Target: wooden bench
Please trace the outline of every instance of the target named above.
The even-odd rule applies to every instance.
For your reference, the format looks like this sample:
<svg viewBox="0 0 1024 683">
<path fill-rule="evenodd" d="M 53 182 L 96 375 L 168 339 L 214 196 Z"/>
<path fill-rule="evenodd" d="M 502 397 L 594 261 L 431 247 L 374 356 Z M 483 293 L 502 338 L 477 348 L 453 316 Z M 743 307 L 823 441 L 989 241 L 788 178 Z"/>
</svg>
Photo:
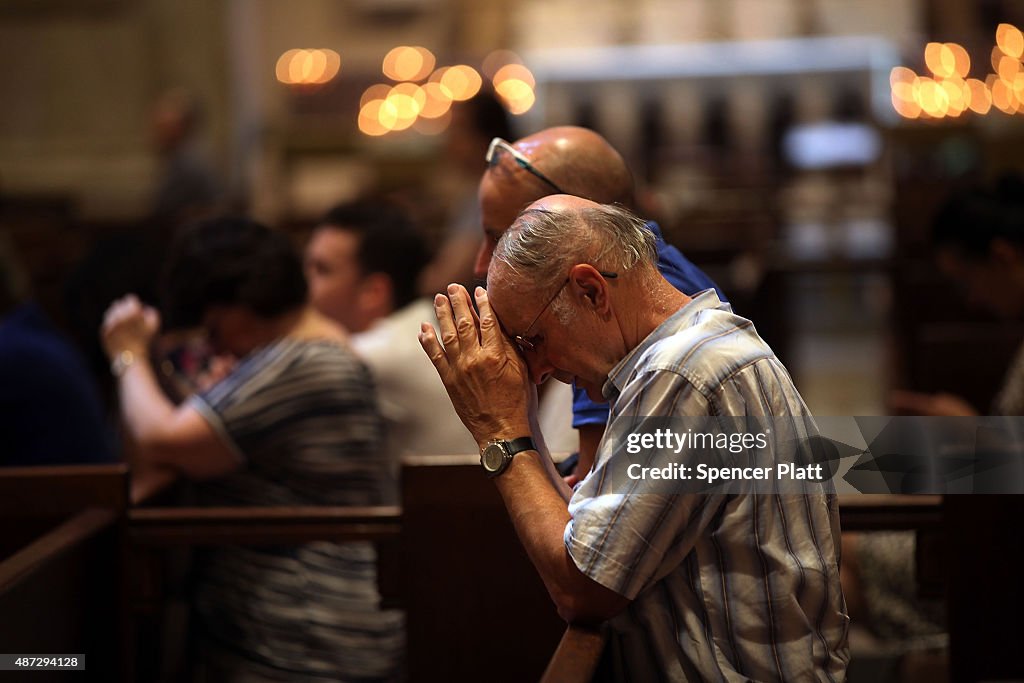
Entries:
<svg viewBox="0 0 1024 683">
<path fill-rule="evenodd" d="M 159 610 L 166 597 L 166 577 L 161 574 L 162 562 L 173 549 L 222 544 L 294 544 L 317 540 L 349 541 L 370 540 L 378 543 L 380 589 L 386 604 L 404 608 L 407 621 L 407 673 L 409 680 L 500 681 L 540 680 L 564 633 L 563 659 L 577 660 L 581 644 L 590 642 L 583 631 L 567 632 L 537 574 L 518 541 L 498 492 L 479 469 L 478 456 L 412 458 L 402 467 L 402 507 L 358 508 L 307 507 L 241 508 L 193 507 L 135 507 L 128 512 L 127 538 L 131 547 L 134 605 L 132 617 L 144 638 L 158 637 Z M 154 656 L 153 643 L 140 643 L 148 659 Z"/>
<path fill-rule="evenodd" d="M 0 562 L 0 639 L 5 653 L 86 655 L 86 679 L 100 681 L 124 680 L 117 655 L 128 626 L 119 618 L 123 614 L 119 554 L 123 545 L 123 515 L 128 503 L 128 468 L 124 465 L 75 466 L 11 468 L 0 470 L 0 518 L 5 528 L 3 558 Z M 66 680 L 64 672 L 33 672 L 32 681 Z"/>
<path fill-rule="evenodd" d="M 478 455 L 461 456 L 424 456 L 402 459 L 402 567 L 403 595 L 407 612 L 407 661 L 411 680 L 477 681 L 538 681 L 566 629 L 533 566 L 519 542 L 498 491 L 480 468 Z"/>
<path fill-rule="evenodd" d="M 387 601 L 407 610 L 408 680 L 589 681 L 604 644 L 600 633 L 566 625 L 559 618 L 537 574 L 518 541 L 498 492 L 480 469 L 474 456 L 408 458 L 402 465 L 403 507 L 351 508 L 320 507 L 232 508 L 151 507 L 174 480 L 165 473 L 149 473 L 130 482 L 124 465 L 75 468 L 38 468 L 0 472 L 0 513 L 20 527 L 37 526 L 35 537 L 0 564 L 0 609 L 4 625 L 0 639 L 37 652 L 90 652 L 89 675 L 99 680 L 137 680 L 140 673 L 133 655 L 141 651 L 145 661 L 159 646 L 159 612 L 167 596 L 162 567 L 169 554 L 193 547 L 223 544 L 288 544 L 319 540 L 371 540 L 380 546 L 381 591 Z M 842 523 L 846 529 L 910 528 L 931 527 L 941 523 L 940 499 L 936 497 L 841 497 Z"/>
</svg>

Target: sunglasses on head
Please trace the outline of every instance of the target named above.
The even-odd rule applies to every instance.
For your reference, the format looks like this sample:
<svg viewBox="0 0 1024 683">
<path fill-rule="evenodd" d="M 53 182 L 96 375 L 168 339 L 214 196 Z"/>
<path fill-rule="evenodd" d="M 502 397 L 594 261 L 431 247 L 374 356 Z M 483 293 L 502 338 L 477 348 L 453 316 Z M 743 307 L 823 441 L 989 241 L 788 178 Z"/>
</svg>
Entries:
<svg viewBox="0 0 1024 683">
<path fill-rule="evenodd" d="M 532 165 L 525 155 L 513 147 L 510 143 L 499 137 L 495 137 L 491 141 L 485 156 L 485 160 L 489 168 L 496 166 L 500 163 L 502 152 L 508 153 L 520 168 L 524 169 L 550 186 L 559 194 L 567 194 L 560 187 Z"/>
</svg>

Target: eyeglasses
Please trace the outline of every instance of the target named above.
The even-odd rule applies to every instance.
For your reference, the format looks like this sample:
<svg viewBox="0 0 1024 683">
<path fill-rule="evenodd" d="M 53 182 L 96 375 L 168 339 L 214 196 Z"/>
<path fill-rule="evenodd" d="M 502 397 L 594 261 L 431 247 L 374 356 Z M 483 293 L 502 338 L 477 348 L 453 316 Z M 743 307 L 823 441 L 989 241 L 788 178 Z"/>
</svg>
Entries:
<svg viewBox="0 0 1024 683">
<path fill-rule="evenodd" d="M 556 184 L 534 167 L 526 157 L 509 143 L 500 137 L 495 137 L 491 141 L 485 156 L 485 160 L 489 169 L 500 163 L 500 151 L 507 152 L 515 161 L 517 165 L 541 180 L 553 188 L 560 194 L 568 194 Z"/>
<path fill-rule="evenodd" d="M 519 335 L 514 335 L 512 338 L 517 347 L 524 353 L 536 351 L 537 347 L 542 343 L 543 339 L 542 335 L 535 335 L 531 336 L 530 332 L 545 312 L 559 296 L 561 292 L 570 281 L 568 276 L 547 302 L 540 310 L 523 334 Z M 607 279 L 614 279 L 618 277 L 617 273 L 599 271 L 600 274 Z"/>
</svg>

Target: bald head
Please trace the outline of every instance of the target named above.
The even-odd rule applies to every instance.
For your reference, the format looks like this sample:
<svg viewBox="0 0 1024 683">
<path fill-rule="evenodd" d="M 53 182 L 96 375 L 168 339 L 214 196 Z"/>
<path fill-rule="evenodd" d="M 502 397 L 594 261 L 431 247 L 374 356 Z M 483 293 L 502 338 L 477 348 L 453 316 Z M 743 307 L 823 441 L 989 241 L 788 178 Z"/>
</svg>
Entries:
<svg viewBox="0 0 1024 683">
<path fill-rule="evenodd" d="M 621 155 L 600 135 L 586 128 L 562 126 L 547 129 L 521 139 L 513 145 L 540 174 L 547 178 L 563 192 L 585 198 L 601 204 L 618 204 L 629 207 L 633 206 L 633 178 Z M 475 276 L 484 279 L 496 241 L 527 205 L 550 194 L 553 190 L 550 185 L 518 165 L 507 153 L 485 172 L 480 184 L 479 197 L 485 239 L 481 245 L 475 268 Z"/>
<path fill-rule="evenodd" d="M 561 126 L 546 129 L 517 141 L 514 146 L 521 151 L 566 193 L 586 198 L 601 204 L 619 204 L 629 207 L 633 206 L 633 178 L 623 158 L 602 136 L 586 128 L 571 126 Z"/>
</svg>

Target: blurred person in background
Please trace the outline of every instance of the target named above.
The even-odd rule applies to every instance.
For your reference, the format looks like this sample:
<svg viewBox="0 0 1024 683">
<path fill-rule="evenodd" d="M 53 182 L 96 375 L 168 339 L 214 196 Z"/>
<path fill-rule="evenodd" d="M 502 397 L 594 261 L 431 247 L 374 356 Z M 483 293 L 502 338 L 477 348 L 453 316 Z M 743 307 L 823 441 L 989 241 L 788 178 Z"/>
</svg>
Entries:
<svg viewBox="0 0 1024 683">
<path fill-rule="evenodd" d="M 449 186 L 437 188 L 439 193 L 450 198 L 450 209 L 444 237 L 435 257 L 422 272 L 419 291 L 430 296 L 445 289 L 450 282 L 457 282 L 469 286 L 474 280 L 474 265 L 479 245 L 480 206 L 477 200 L 477 186 L 483 166 L 482 161 L 490 141 L 493 137 L 510 138 L 512 134 L 509 116 L 493 92 L 484 91 L 467 101 L 454 103 L 451 110 L 452 119 L 444 138 L 443 161 L 449 172 L 439 177 L 441 184 Z"/>
<path fill-rule="evenodd" d="M 129 295 L 110 305 L 102 327 L 102 340 L 118 383 L 123 423 L 136 445 L 140 462 L 170 467 L 199 482 L 200 501 L 212 505 L 296 505 L 369 506 L 393 503 L 397 496 L 393 470 L 382 447 L 382 427 L 368 370 L 349 349 L 344 331 L 308 306 L 301 260 L 285 235 L 243 218 L 219 218 L 193 225 L 181 233 L 168 254 L 163 287 L 163 310 L 166 329 L 205 327 L 214 350 L 231 353 L 240 360 L 225 378 L 176 407 L 160 390 L 149 351 L 161 324 L 161 314 Z M 393 681 L 399 675 L 403 645 L 401 613 L 380 610 L 376 578 L 376 555 L 372 544 L 315 542 L 295 547 L 221 547 L 208 551 L 198 560 L 195 602 L 206 681 Z"/>
<path fill-rule="evenodd" d="M 115 451 L 98 390 L 84 360 L 76 349 L 56 328 L 41 308 L 29 298 L 26 278 L 7 239 L 0 239 L 0 433 L 4 436 L 0 452 L 0 465 L 11 466 L 100 463 L 115 461 Z"/>
<path fill-rule="evenodd" d="M 160 163 L 160 174 L 151 202 L 151 219 L 156 225 L 158 231 L 163 231 L 218 208 L 224 200 L 224 189 L 203 147 L 202 138 L 205 121 L 204 109 L 199 99 L 184 88 L 173 88 L 161 93 L 154 106 L 151 123 L 152 144 Z"/>
<path fill-rule="evenodd" d="M 1006 320 L 1024 320 L 1024 179 L 1019 175 L 1006 175 L 993 188 L 972 188 L 951 197 L 940 210 L 932 225 L 932 240 L 939 269 L 957 284 L 971 305 L 987 310 Z M 930 394 L 897 390 L 890 395 L 890 403 L 893 411 L 916 415 L 955 416 L 978 415 L 978 410 L 961 397 L 951 393 Z M 1004 382 L 991 407 L 991 415 L 1024 415 L 1024 346 L 1021 346 L 1004 377 Z"/>
<path fill-rule="evenodd" d="M 316 227 L 306 248 L 305 267 L 313 307 L 350 331 L 352 347 L 369 366 L 376 384 L 381 411 L 388 424 L 389 449 L 394 453 L 439 454 L 476 453 L 476 445 L 455 412 L 428 359 L 424 356 L 417 341 L 421 321 L 433 317 L 433 301 L 417 294 L 417 281 L 428 259 L 426 243 L 404 211 L 395 204 L 380 200 L 366 199 L 339 205 L 330 210 Z"/>
<path fill-rule="evenodd" d="M 1024 320 L 1024 183 L 1019 176 L 1007 176 L 993 188 L 975 187 L 956 193 L 945 202 L 932 222 L 931 236 L 939 269 L 958 284 L 971 304 L 1010 320 Z M 919 598 L 916 574 L 916 537 L 914 532 L 844 533 L 842 579 L 853 622 L 861 624 L 887 647 L 909 653 L 946 647 L 946 612 L 941 600 Z M 978 409 L 957 394 L 892 391 L 889 398 L 890 408 L 896 414 L 957 417 L 978 415 Z M 1024 415 L 1024 345 L 1006 373 L 1003 385 L 991 407 L 992 415 Z"/>
</svg>

